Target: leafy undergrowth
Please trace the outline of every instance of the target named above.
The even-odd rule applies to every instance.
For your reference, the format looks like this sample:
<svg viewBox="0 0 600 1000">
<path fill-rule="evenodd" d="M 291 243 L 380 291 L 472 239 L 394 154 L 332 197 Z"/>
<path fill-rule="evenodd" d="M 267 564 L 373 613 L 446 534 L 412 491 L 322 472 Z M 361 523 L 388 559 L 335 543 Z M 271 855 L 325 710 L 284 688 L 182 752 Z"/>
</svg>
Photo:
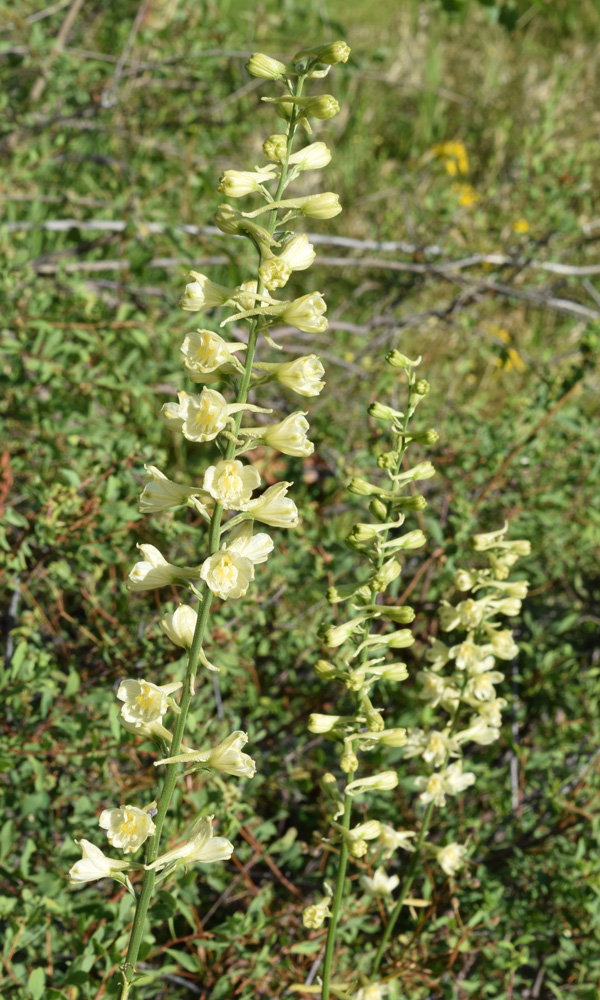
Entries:
<svg viewBox="0 0 600 1000">
<path fill-rule="evenodd" d="M 406 911 L 389 966 L 390 998 L 595 998 L 599 981 L 599 685 L 594 639 L 599 582 L 597 388 L 598 296 L 593 269 L 599 232 L 593 202 L 598 51 L 591 4 L 541 5 L 512 33 L 490 22 L 480 4 L 463 4 L 455 21 L 435 3 L 332 5 L 324 28 L 317 4 L 205 4 L 152 4 L 124 63 L 119 64 L 138 6 L 85 4 L 61 53 L 51 50 L 65 9 L 36 20 L 37 5 L 27 1 L 4 34 L 0 194 L 4 202 L 2 519 L 0 533 L 4 638 L 1 855 L 2 995 L 13 999 L 96 998 L 122 961 L 132 900 L 106 885 L 68 891 L 64 874 L 78 855 L 73 838 L 94 837 L 101 808 L 152 788 L 150 745 L 123 744 L 112 688 L 121 677 L 151 676 L 163 683 L 184 669 L 157 626 L 178 595 L 128 596 L 124 582 L 139 542 L 155 542 L 176 561 L 198 561 L 202 528 L 193 515 L 152 522 L 134 507 L 145 460 L 198 479 L 204 461 L 190 444 L 175 440 L 157 421 L 158 405 L 177 388 L 179 340 L 195 321 L 176 307 L 186 270 L 196 264 L 224 283 L 244 277 L 244 260 L 231 260 L 224 239 L 208 231 L 221 169 L 258 163 L 266 120 L 257 83 L 244 72 L 245 55 L 258 48 L 284 56 L 308 40 L 347 36 L 354 55 L 338 82 L 345 111 L 319 131 L 335 152 L 326 186 L 340 193 L 345 210 L 331 231 L 358 242 L 350 248 L 322 243 L 311 281 L 329 290 L 331 328 L 319 338 L 282 330 L 284 352 L 320 353 L 328 369 L 326 393 L 312 406 L 313 458 L 274 469 L 262 455 L 264 479 L 284 473 L 301 487 L 302 529 L 283 537 L 252 595 L 218 613 L 210 639 L 227 725 L 248 731 L 259 771 L 251 783 L 190 784 L 176 826 L 210 808 L 237 849 L 229 865 L 196 870 L 156 902 L 140 968 L 148 975 L 138 997 L 273 997 L 316 974 L 325 932 L 303 930 L 300 910 L 320 887 L 329 846 L 318 780 L 331 761 L 328 745 L 306 733 L 308 713 L 334 707 L 313 671 L 327 587 L 353 567 L 342 540 L 355 518 L 343 485 L 369 464 L 379 431 L 363 417 L 366 404 L 392 390 L 380 360 L 390 345 L 422 358 L 431 390 L 421 414 L 441 434 L 423 522 L 430 548 L 407 561 L 402 577 L 423 643 L 471 531 L 491 528 L 508 518 L 533 547 L 525 571 L 534 584 L 521 624 L 519 664 L 502 693 L 512 704 L 501 747 L 477 757 L 477 784 L 446 819 L 448 834 L 472 841 L 471 865 L 452 886 L 427 869 L 417 893 L 428 905 Z M 381 926 L 360 902 L 343 923 L 338 964 L 341 971 L 359 969 Z M 209 677 L 199 690 L 193 717 L 199 737 L 216 733 L 214 685 Z M 389 822 L 412 826 L 410 769 L 389 801 Z M 405 726 L 423 712 L 409 679 L 402 704 L 384 706 Z M 364 240 L 401 242 L 394 250 L 377 249 Z M 350 872 L 354 883 L 366 866 L 358 859 Z"/>
</svg>

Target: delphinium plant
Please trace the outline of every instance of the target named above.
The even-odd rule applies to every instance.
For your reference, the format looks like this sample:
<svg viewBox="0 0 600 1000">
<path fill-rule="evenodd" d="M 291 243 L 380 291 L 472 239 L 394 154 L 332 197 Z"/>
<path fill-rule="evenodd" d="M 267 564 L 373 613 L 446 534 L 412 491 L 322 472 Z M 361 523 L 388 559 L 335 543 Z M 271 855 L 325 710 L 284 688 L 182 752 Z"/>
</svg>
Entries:
<svg viewBox="0 0 600 1000">
<path fill-rule="evenodd" d="M 328 842 L 336 847 L 337 870 L 325 885 L 325 894 L 303 910 L 304 926 L 314 930 L 329 920 L 322 975 L 321 1000 L 329 1000 L 330 995 L 357 1000 L 380 1000 L 387 995 L 389 977 L 382 977 L 380 967 L 398 919 L 424 858 L 432 857 L 443 875 L 453 878 L 465 862 L 466 844 L 428 839 L 436 812 L 474 783 L 476 776 L 462 765 L 466 745 L 488 745 L 499 739 L 504 698 L 498 697 L 495 686 L 505 679 L 495 661 L 512 660 L 518 652 L 511 632 L 502 626 L 502 617 L 517 615 L 527 590 L 526 580 L 510 581 L 507 576 L 516 560 L 529 552 L 529 542 L 506 540 L 507 526 L 495 532 L 473 536 L 473 549 L 488 556 L 488 567 L 457 571 L 454 583 L 462 599 L 454 603 L 443 601 L 439 616 L 441 630 L 467 633 L 453 646 L 435 639 L 426 654 L 427 665 L 415 674 L 423 709 L 424 725 L 402 728 L 402 701 L 396 694 L 389 700 L 399 711 L 388 719 L 377 702 L 377 686 L 401 683 L 409 677 L 408 665 L 396 659 L 397 651 L 414 645 L 414 635 L 406 626 L 415 618 L 412 607 L 397 604 L 394 594 L 402 569 L 402 554 L 421 547 L 427 541 L 421 529 L 403 530 L 407 514 L 424 509 L 427 500 L 415 490 L 418 482 L 435 475 L 430 461 L 408 462 L 407 450 L 411 444 L 430 445 L 438 439 L 434 429 L 413 429 L 411 422 L 429 387 L 414 371 L 420 360 L 412 361 L 394 349 L 386 359 L 405 376 L 407 400 L 403 412 L 377 401 L 368 408 L 372 417 L 387 424 L 392 447 L 378 456 L 377 465 L 387 473 L 387 480 L 374 482 L 353 478 L 349 490 L 368 499 L 372 521 L 355 524 L 346 542 L 366 562 L 349 583 L 331 587 L 328 601 L 351 608 L 345 622 L 323 628 L 322 638 L 332 658 L 319 660 L 315 668 L 318 676 L 344 685 L 338 713 L 311 715 L 308 728 L 338 746 L 340 776 L 328 771 L 321 780 L 330 812 Z M 358 881 L 365 896 L 383 905 L 388 914 L 372 951 L 355 964 L 350 982 L 332 982 L 336 934 L 343 906 L 350 857 L 374 866 L 373 875 L 362 874 Z M 396 747 L 405 758 L 419 761 L 413 783 L 416 793 L 414 829 L 400 829 L 371 815 L 382 793 L 391 793 L 399 781 L 396 767 L 363 771 L 363 755 Z M 352 814 L 358 796 L 368 796 L 369 818 Z M 406 862 L 398 862 L 397 851 L 405 852 Z"/>
<path fill-rule="evenodd" d="M 311 136 L 311 120 L 332 118 L 340 107 L 330 94 L 304 95 L 306 81 L 325 77 L 333 64 L 347 61 L 350 48 L 342 41 L 297 53 L 290 65 L 262 54 L 253 55 L 246 67 L 253 76 L 282 84 L 284 94 L 267 98 L 285 123 L 285 131 L 269 136 L 262 146 L 267 163 L 250 170 L 225 170 L 217 190 L 229 199 L 257 195 L 263 204 L 245 213 L 228 203 L 219 206 L 215 222 L 224 233 L 249 240 L 258 255 L 255 276 L 237 287 L 225 287 L 194 271 L 181 299 L 182 309 L 192 312 L 224 310 L 224 318 L 185 336 L 181 348 L 183 366 L 190 381 L 202 386 L 200 392 L 180 390 L 177 402 L 166 402 L 160 414 L 170 429 L 207 449 L 206 468 L 201 484 L 173 482 L 157 467 L 147 466 L 147 480 L 139 500 L 140 510 L 149 514 L 189 505 L 206 525 L 196 544 L 201 555 L 196 566 L 173 565 L 154 545 L 140 545 L 142 556 L 129 573 L 129 589 L 139 592 L 177 585 L 190 599 L 162 617 L 161 630 L 188 654 L 184 680 L 126 678 L 118 687 L 121 723 L 132 735 L 153 740 L 159 749 L 156 776 L 161 781 L 155 800 L 143 806 L 126 803 L 106 808 L 98 818 L 111 846 L 124 854 L 115 860 L 86 839 L 79 842 L 83 856 L 69 872 L 73 884 L 109 877 L 123 884 L 137 901 L 122 973 L 121 999 L 126 998 L 133 983 L 149 905 L 157 885 L 193 862 L 214 862 L 230 858 L 234 845 L 213 833 L 213 816 L 201 816 L 176 847 L 164 844 L 163 828 L 177 782 L 194 771 L 217 772 L 251 779 L 256 763 L 243 750 L 248 735 L 240 731 L 225 734 L 219 745 L 196 749 L 184 744 L 189 709 L 199 667 L 215 670 L 205 651 L 212 600 L 229 601 L 244 597 L 254 579 L 257 566 L 266 562 L 274 546 L 269 533 L 255 530 L 255 523 L 276 528 L 294 528 L 300 518 L 295 502 L 286 494 L 292 483 L 280 482 L 254 497 L 261 475 L 248 461 L 248 454 L 260 444 L 290 456 L 309 456 L 313 450 L 304 408 L 274 421 L 258 415 L 250 426 L 242 422 L 246 414 L 271 415 L 271 409 L 248 402 L 253 391 L 273 381 L 305 398 L 322 391 L 324 368 L 315 354 L 280 363 L 258 360 L 259 345 L 278 348 L 269 330 L 281 321 L 307 333 L 326 330 L 326 303 L 318 291 L 295 298 L 279 298 L 271 294 L 285 287 L 294 271 L 308 269 L 316 255 L 306 235 L 293 233 L 291 223 L 298 217 L 320 220 L 335 217 L 342 209 L 334 192 L 283 198 L 289 184 L 303 172 L 326 167 L 331 155 L 323 141 L 310 142 L 296 152 L 293 145 L 299 129 Z M 244 341 L 227 339 L 224 332 L 231 323 L 246 325 Z M 145 860 L 137 854 L 145 844 Z M 163 723 L 170 714 L 172 727 Z"/>
</svg>

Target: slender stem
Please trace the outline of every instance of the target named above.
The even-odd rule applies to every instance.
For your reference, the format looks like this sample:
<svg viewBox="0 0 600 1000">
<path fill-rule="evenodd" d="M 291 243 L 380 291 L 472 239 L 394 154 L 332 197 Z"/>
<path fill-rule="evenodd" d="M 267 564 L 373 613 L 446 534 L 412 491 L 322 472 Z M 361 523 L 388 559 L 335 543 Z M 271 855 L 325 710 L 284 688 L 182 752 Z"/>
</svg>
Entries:
<svg viewBox="0 0 600 1000">
<path fill-rule="evenodd" d="M 331 915 L 329 923 L 324 964 L 321 1000 L 329 1000 L 331 975 L 336 933 L 344 887 L 348 853 L 346 838 L 342 836 L 335 893 L 332 904 Z M 345 830 L 349 830 L 352 800 L 350 795 L 346 795 L 343 819 L 341 824 Z"/>
<path fill-rule="evenodd" d="M 431 818 L 434 804 L 430 802 L 424 817 L 420 832 L 399 897 L 387 925 L 384 930 L 375 959 L 373 967 L 373 974 L 377 973 L 387 944 L 395 925 L 405 900 L 414 880 L 420 852 Z"/>
<path fill-rule="evenodd" d="M 321 1000 L 329 1000 L 330 981 L 336 933 L 339 916 L 339 910 L 343 892 L 348 854 L 348 849 L 344 838 L 342 838 L 342 845 L 339 857 L 336 890 L 332 906 L 332 913 L 329 924 L 324 965 L 323 982 Z M 406 447 L 405 442 L 409 417 L 409 405 L 407 405 L 403 423 L 401 445 L 398 451 L 397 458 L 393 474 L 398 474 Z M 349 830 L 351 807 L 351 797 L 346 794 L 344 817 L 342 825 Z M 367 639 L 371 630 L 372 621 L 368 618 L 363 628 L 362 642 Z M 381 548 L 375 564 L 377 570 L 381 569 L 385 556 Z M 368 651 L 365 647 L 361 653 L 359 663 L 364 664 L 368 657 Z M 370 603 L 376 603 L 378 595 L 374 588 L 371 588 Z M 386 517 L 390 516 L 393 501 L 389 501 L 386 505 L 387 511 Z M 389 532 L 389 527 L 382 535 L 382 543 L 386 542 Z M 405 896 L 411 883 L 404 890 Z M 410 399 L 410 381 L 409 383 L 409 401 Z M 419 847 L 422 841 L 422 837 L 419 841 Z"/>
<path fill-rule="evenodd" d="M 174 756 L 179 753 L 183 739 L 198 666 L 212 602 L 212 592 L 204 583 L 200 589 L 201 607 L 190 649 L 177 720 L 168 756 Z M 135 967 L 143 936 L 146 918 L 156 879 L 155 869 L 145 872 L 135 911 L 125 962 L 122 968 L 123 980 L 120 1000 L 126 1000 L 135 974 Z M 146 856 L 146 864 L 153 863 L 158 855 L 162 830 L 176 782 L 179 769 L 179 764 L 166 765 L 164 781 L 158 802 L 154 834 L 149 843 Z M 243 374 L 240 381 L 236 401 L 237 405 L 246 403 L 251 385 L 252 369 L 258 337 L 259 318 L 252 320 L 250 327 Z M 219 549 L 223 506 L 216 503 L 210 522 L 208 542 L 209 556 Z M 285 185 L 296 126 L 295 113 L 291 115 L 285 159 L 282 165 L 280 179 L 275 200 L 279 199 Z M 225 456 L 226 460 L 231 460 L 235 454 L 237 437 L 243 414 L 240 410 L 235 416 L 233 440 L 229 440 Z M 273 234 L 277 219 L 276 208 L 270 217 L 269 230 Z M 303 81 L 302 76 L 298 83 L 297 93 L 301 92 Z M 262 283 L 258 283 L 258 294 L 263 291 Z"/>
</svg>

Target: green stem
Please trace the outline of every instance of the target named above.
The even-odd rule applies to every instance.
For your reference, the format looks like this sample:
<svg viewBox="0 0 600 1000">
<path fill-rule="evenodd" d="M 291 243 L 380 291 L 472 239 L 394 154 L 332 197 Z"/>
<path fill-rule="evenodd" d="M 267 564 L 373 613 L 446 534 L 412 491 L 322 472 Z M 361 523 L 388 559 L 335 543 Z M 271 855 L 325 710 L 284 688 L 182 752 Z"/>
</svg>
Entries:
<svg viewBox="0 0 600 1000">
<path fill-rule="evenodd" d="M 200 591 L 201 607 L 188 657 L 187 667 L 175 729 L 168 756 L 174 756 L 179 753 L 183 739 L 196 675 L 212 602 L 212 592 L 204 583 Z M 153 868 L 145 872 L 135 911 L 125 962 L 122 968 L 123 979 L 120 1000 L 126 1000 L 135 975 L 135 968 L 143 936 L 146 918 L 155 883 L 156 874 Z M 162 830 L 176 782 L 179 769 L 179 764 L 166 765 L 164 781 L 158 802 L 154 834 L 147 849 L 146 864 L 153 863 L 158 855 Z M 255 319 L 250 326 L 244 369 L 238 389 L 236 403 L 243 404 L 247 402 L 252 376 L 252 369 L 259 332 L 258 327 L 259 320 Z M 209 556 L 219 549 L 223 506 L 217 503 L 212 514 L 209 530 Z M 296 126 L 295 115 L 291 115 L 286 154 L 275 199 L 279 199 L 285 184 Z M 235 455 L 236 447 L 235 440 L 229 440 L 224 459 L 231 460 Z M 240 410 L 235 416 L 233 437 L 237 438 L 243 414 Z M 275 228 L 278 213 L 274 209 L 268 227 L 271 235 Z M 303 81 L 302 76 L 298 83 L 297 94 L 301 92 Z M 263 291 L 262 283 L 258 283 L 258 294 Z"/>
<path fill-rule="evenodd" d="M 430 802 L 424 817 L 419 837 L 410 861 L 409 867 L 397 902 L 383 933 L 375 959 L 373 967 L 373 976 L 377 973 L 387 944 L 398 918 L 406 897 L 414 881 L 421 848 L 430 822 L 433 810 L 433 802 Z"/>
<path fill-rule="evenodd" d="M 346 838 L 342 836 L 335 893 L 333 899 L 329 923 L 324 964 L 321 1000 L 329 1000 L 331 975 L 337 926 L 339 918 L 341 902 L 343 895 L 348 854 L 348 849 Z M 345 830 L 349 830 L 352 803 L 351 796 L 345 794 L 345 804 L 344 813 L 341 825 Z"/>
</svg>

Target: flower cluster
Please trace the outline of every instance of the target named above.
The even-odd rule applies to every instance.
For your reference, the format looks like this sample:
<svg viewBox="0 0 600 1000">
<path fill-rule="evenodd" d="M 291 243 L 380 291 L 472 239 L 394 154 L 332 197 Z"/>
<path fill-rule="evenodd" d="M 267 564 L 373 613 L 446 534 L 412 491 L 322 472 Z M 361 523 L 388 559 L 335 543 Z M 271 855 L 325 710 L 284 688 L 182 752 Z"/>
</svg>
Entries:
<svg viewBox="0 0 600 1000">
<path fill-rule="evenodd" d="M 506 538 L 508 527 L 507 523 L 499 530 L 473 536 L 473 547 L 476 552 L 483 553 L 489 565 L 485 569 L 458 569 L 453 580 L 459 599 L 452 603 L 443 600 L 439 614 L 439 624 L 442 631 L 457 641 L 452 644 L 435 638 L 425 657 L 427 664 L 416 676 L 420 686 L 419 697 L 440 715 L 432 729 L 408 728 L 404 757 L 420 758 L 428 773 L 418 777 L 415 782 L 421 803 L 444 808 L 447 797 L 459 794 L 475 782 L 475 773 L 463 770 L 463 748 L 469 744 L 485 746 L 499 740 L 502 713 L 507 701 L 497 693 L 497 686 L 504 681 L 503 662 L 512 660 L 519 654 L 512 631 L 505 627 L 505 619 L 518 615 L 528 588 L 527 580 L 508 580 L 511 569 L 520 557 L 530 553 L 530 543 L 525 540 L 510 540 Z M 441 848 L 429 845 L 444 873 L 453 877 L 462 866 L 466 852 L 465 845 L 451 843 Z"/>
<path fill-rule="evenodd" d="M 283 323 L 306 333 L 322 333 L 328 328 L 325 299 L 317 289 L 297 297 L 279 295 L 296 272 L 308 269 L 317 256 L 306 234 L 291 232 L 294 218 L 326 220 L 342 212 L 338 196 L 330 191 L 291 197 L 287 187 L 304 172 L 326 167 L 332 155 L 323 141 L 308 142 L 303 149 L 292 149 L 300 126 L 311 137 L 313 122 L 328 120 L 341 110 L 333 95 L 302 93 L 310 78 L 324 78 L 334 64 L 348 61 L 349 47 L 342 41 L 298 52 L 290 65 L 257 52 L 246 65 L 251 75 L 283 85 L 284 94 L 263 98 L 285 124 L 285 131 L 275 132 L 262 144 L 265 162 L 250 169 L 224 171 L 217 190 L 226 199 L 258 198 L 260 204 L 240 207 L 227 201 L 220 205 L 214 220 L 223 235 L 246 238 L 257 255 L 255 275 L 233 287 L 215 282 L 203 273 L 191 271 L 179 304 L 186 313 L 203 313 L 202 326 L 185 334 L 179 350 L 183 371 L 191 383 L 161 407 L 161 417 L 168 429 L 207 451 L 200 482 L 175 482 L 154 465 L 148 465 L 138 510 L 152 515 L 176 508 L 191 508 L 207 528 L 195 549 L 202 554 L 188 567 L 169 561 L 154 544 L 140 544 L 141 557 L 129 572 L 128 588 L 135 593 L 179 586 L 191 599 L 163 616 L 159 627 L 174 644 L 187 652 L 185 680 L 160 685 L 149 679 L 126 678 L 117 689 L 122 725 L 135 736 L 155 741 L 162 755 L 155 763 L 166 776 L 157 802 L 143 808 L 128 804 L 103 810 L 98 820 L 112 846 L 130 856 L 147 844 L 146 863 L 110 859 L 88 841 L 80 841 L 83 857 L 70 871 L 73 884 L 111 876 L 135 893 L 126 873 L 145 870 L 124 968 L 123 998 L 133 977 L 154 879 L 166 877 L 179 866 L 195 861 L 212 862 L 229 858 L 233 849 L 228 839 L 213 836 L 211 816 L 200 818 L 183 844 L 160 855 L 160 839 L 180 763 L 190 772 L 216 772 L 251 779 L 257 767 L 253 759 L 242 751 L 248 736 L 239 730 L 225 735 L 217 745 L 192 749 L 184 745 L 185 727 L 199 664 L 216 671 L 204 652 L 212 600 L 230 601 L 243 598 L 275 547 L 271 534 L 255 526 L 289 530 L 299 524 L 299 510 L 288 492 L 294 484 L 283 480 L 261 491 L 261 476 L 247 458 L 258 445 L 298 458 L 313 453 L 304 401 L 324 389 L 324 368 L 316 353 L 303 354 L 278 362 L 261 353 L 281 350 L 270 328 Z M 254 393 L 273 382 L 302 398 L 302 407 L 280 415 L 251 401 Z M 163 721 L 170 713 L 175 719 L 171 728 Z"/>
<path fill-rule="evenodd" d="M 347 583 L 337 583 L 327 592 L 330 604 L 351 608 L 346 621 L 322 628 L 321 638 L 335 660 L 318 660 L 315 671 L 323 679 L 341 681 L 354 710 L 343 714 L 313 713 L 308 722 L 309 730 L 334 742 L 339 750 L 339 768 L 346 776 L 342 793 L 334 774 L 325 775 L 324 783 L 332 809 L 332 825 L 347 854 L 358 859 L 367 853 L 369 840 L 386 860 L 398 849 L 412 852 L 415 833 L 371 820 L 352 827 L 350 817 L 354 797 L 393 790 L 398 785 L 398 773 L 391 769 L 355 778 L 362 756 L 378 748 L 406 746 L 407 730 L 387 721 L 376 695 L 378 684 L 403 682 L 409 674 L 405 663 L 396 659 L 397 651 L 410 647 L 415 640 L 409 626 L 416 613 L 409 605 L 399 605 L 393 594 L 406 556 L 427 543 L 422 529 L 403 530 L 407 514 L 425 509 L 427 499 L 417 491 L 416 484 L 435 475 L 429 460 L 407 465 L 406 452 L 412 443 L 431 445 L 439 438 L 433 429 L 414 431 L 408 426 L 429 389 L 427 381 L 418 378 L 415 370 L 421 359 L 413 361 L 394 349 L 385 360 L 407 383 L 407 404 L 403 412 L 377 401 L 369 406 L 369 415 L 386 425 L 391 448 L 379 454 L 377 462 L 385 477 L 376 482 L 355 478 L 349 484 L 350 493 L 367 498 L 372 520 L 356 523 L 345 541 L 367 565 Z M 371 878 L 364 876 L 360 883 L 367 894 L 389 900 L 398 882 L 397 876 L 388 877 L 382 865 Z M 445 785 L 447 794 L 462 782 L 460 776 L 449 774 Z M 315 926 L 314 906 L 309 908 L 310 919 L 310 926 Z M 329 913 L 321 907 L 322 922 Z"/>
</svg>

